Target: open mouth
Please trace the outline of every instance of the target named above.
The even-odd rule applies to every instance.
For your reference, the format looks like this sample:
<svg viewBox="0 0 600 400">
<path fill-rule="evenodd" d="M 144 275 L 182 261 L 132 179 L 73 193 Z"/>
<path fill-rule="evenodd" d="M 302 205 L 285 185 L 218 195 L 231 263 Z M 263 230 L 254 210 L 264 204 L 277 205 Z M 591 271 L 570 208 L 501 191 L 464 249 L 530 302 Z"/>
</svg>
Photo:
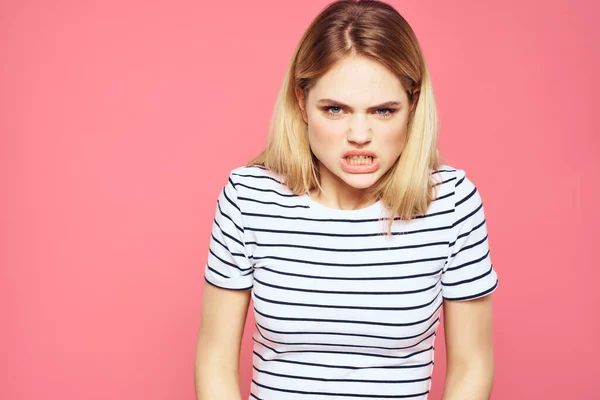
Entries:
<svg viewBox="0 0 600 400">
<path fill-rule="evenodd" d="M 373 157 L 369 156 L 349 156 L 344 158 L 346 159 L 346 160 L 349 164 L 354 165 L 368 165 L 373 163 Z"/>
</svg>

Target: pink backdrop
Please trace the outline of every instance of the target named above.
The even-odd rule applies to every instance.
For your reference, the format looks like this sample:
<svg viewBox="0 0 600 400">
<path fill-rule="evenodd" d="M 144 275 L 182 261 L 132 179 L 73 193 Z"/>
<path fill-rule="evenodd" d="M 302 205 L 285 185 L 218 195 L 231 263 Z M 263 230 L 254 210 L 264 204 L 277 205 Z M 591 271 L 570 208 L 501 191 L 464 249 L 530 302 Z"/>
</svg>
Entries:
<svg viewBox="0 0 600 400">
<path fill-rule="evenodd" d="M 178 1 L 2 1 L 0 5 L 0 169 L 1 185 L 0 312 L 0 399 L 193 399 L 193 361 L 201 304 L 204 266 L 216 198 L 230 170 L 244 163 L 263 147 L 273 103 L 286 66 L 302 31 L 328 1 Z M 599 268 L 595 247 L 600 236 L 598 175 L 599 53 L 598 3 L 591 0 L 473 2 L 465 0 L 391 1 L 414 27 L 428 57 L 441 117 L 441 148 L 451 165 L 465 169 L 480 190 L 486 209 L 492 258 L 500 278 L 500 287 L 494 296 L 496 378 L 493 399 L 599 399 Z M 445 374 L 443 337 L 438 338 L 432 400 L 440 398 Z M 246 399 L 250 377 L 250 333 L 246 331 L 242 359 L 242 391 Z"/>
</svg>

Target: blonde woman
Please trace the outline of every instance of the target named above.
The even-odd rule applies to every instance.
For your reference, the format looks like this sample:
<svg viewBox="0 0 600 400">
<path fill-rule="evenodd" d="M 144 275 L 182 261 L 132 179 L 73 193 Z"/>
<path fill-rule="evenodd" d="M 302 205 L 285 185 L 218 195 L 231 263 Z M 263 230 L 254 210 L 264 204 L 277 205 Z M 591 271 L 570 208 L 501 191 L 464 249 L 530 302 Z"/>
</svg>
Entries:
<svg viewBox="0 0 600 400">
<path fill-rule="evenodd" d="M 196 359 L 196 395 L 199 400 L 241 400 L 238 372 L 240 344 L 251 298 L 256 322 L 253 334 L 251 400 L 396 399 L 426 400 L 430 391 L 436 335 L 443 309 L 448 369 L 442 400 L 482 400 L 490 397 L 494 374 L 491 295 L 499 283 L 491 262 L 484 211 L 479 192 L 463 170 L 441 163 L 436 145 L 437 119 L 433 90 L 422 51 L 411 27 L 393 7 L 378 1 L 336 1 L 324 9 L 307 28 L 291 60 L 275 105 L 267 148 L 247 165 L 233 169 L 218 199 L 205 272 L 206 281 Z"/>
</svg>

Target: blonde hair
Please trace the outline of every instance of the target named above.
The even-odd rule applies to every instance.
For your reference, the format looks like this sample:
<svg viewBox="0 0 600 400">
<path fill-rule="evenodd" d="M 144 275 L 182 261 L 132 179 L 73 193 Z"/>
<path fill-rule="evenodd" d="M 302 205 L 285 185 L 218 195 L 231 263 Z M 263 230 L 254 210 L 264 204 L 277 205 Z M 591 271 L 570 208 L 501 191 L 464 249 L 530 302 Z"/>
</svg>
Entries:
<svg viewBox="0 0 600 400">
<path fill-rule="evenodd" d="M 410 116 L 405 145 L 399 158 L 372 188 L 376 198 L 381 200 L 392 216 L 407 220 L 425 214 L 436 195 L 436 183 L 432 174 L 440 168 L 440 156 L 437 147 L 438 121 L 433 89 L 424 57 L 414 32 L 406 20 L 391 6 L 381 1 L 369 0 L 340 0 L 329 4 L 311 23 L 299 42 L 288 66 L 273 111 L 266 149 L 247 164 L 262 166 L 282 176 L 291 191 L 299 195 L 320 187 L 319 163 L 310 149 L 307 126 L 303 119 L 295 91 L 299 89 L 306 99 L 310 90 L 323 75 L 344 58 L 351 56 L 361 56 L 380 63 L 394 73 L 401 81 L 411 104 L 415 106 Z M 393 218 L 389 218 L 388 234 L 391 234 Z"/>
</svg>

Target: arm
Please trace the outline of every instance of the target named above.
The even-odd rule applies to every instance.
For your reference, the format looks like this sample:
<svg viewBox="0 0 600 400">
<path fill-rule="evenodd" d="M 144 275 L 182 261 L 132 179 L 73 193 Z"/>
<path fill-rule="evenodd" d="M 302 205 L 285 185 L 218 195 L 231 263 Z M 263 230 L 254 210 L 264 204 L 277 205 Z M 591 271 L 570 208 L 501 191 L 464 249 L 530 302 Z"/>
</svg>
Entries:
<svg viewBox="0 0 600 400">
<path fill-rule="evenodd" d="M 195 388 L 197 400 L 241 400 L 239 385 L 239 354 L 250 298 L 250 290 L 233 290 L 220 288 L 209 284 L 205 284 L 200 327 L 198 338 L 195 361 Z"/>
<path fill-rule="evenodd" d="M 253 285 L 253 266 L 246 252 L 244 223 L 240 206 L 237 200 L 237 191 L 231 175 L 219 196 L 215 212 L 207 261 L 205 268 L 205 280 L 200 327 L 195 358 L 195 384 L 197 400 L 241 400 L 239 385 L 239 353 Z"/>
<path fill-rule="evenodd" d="M 442 400 L 488 400 L 491 394 L 494 376 L 494 363 L 492 337 L 492 303 L 491 294 L 477 299 L 466 301 L 444 301 L 444 326 L 447 360 L 446 380 Z"/>
</svg>

